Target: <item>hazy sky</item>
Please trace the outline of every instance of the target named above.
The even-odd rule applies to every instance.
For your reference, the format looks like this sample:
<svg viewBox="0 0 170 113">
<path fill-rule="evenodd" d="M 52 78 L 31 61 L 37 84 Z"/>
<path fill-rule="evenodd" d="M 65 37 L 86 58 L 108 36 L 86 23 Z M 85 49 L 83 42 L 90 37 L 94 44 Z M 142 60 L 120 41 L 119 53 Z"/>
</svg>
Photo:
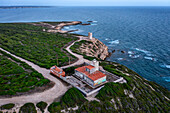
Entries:
<svg viewBox="0 0 170 113">
<path fill-rule="evenodd" d="M 50 6 L 48 5 L 57 6 L 170 6 L 170 0 L 0 0 L 0 6 L 11 5 L 39 5 Z"/>
</svg>

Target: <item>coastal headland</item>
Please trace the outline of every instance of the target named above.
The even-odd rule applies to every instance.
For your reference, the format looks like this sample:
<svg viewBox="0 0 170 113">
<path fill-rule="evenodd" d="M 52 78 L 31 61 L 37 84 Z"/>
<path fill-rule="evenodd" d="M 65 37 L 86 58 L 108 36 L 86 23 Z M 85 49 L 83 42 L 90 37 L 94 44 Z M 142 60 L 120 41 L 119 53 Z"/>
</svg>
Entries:
<svg viewBox="0 0 170 113">
<path fill-rule="evenodd" d="M 169 91 L 157 84 L 146 80 L 139 75 L 133 71 L 122 65 L 114 62 L 103 61 L 108 55 L 108 47 L 96 38 L 90 39 L 86 36 L 71 34 L 72 31 L 63 31 L 62 28 L 69 25 L 78 25 L 83 23 L 79 21 L 74 21 L 72 22 L 48 22 L 26 23 L 20 23 L 0 24 L 0 50 L 1 61 L 6 61 L 1 64 L 2 71 L 6 69 L 6 72 L 0 74 L 1 78 L 4 77 L 0 81 L 2 85 L 0 91 L 4 91 L 8 93 L 1 93 L 1 96 L 6 95 L 12 95 L 12 98 L 0 98 L 0 112 L 26 112 L 31 109 L 33 113 L 34 112 L 43 112 L 47 113 L 64 112 L 73 112 L 71 111 L 81 112 L 133 112 L 137 111 L 142 112 L 146 111 L 151 112 L 168 112 L 169 106 L 168 107 L 169 99 Z M 60 79 L 53 76 L 49 73 L 49 68 L 54 65 L 56 65 L 64 69 L 68 74 L 73 72 L 74 68 L 79 65 L 83 64 L 85 61 L 88 62 L 95 58 L 100 61 L 100 65 L 106 70 L 111 73 L 124 78 L 128 83 L 121 84 L 112 82 L 112 76 L 108 76 L 106 80 L 111 81 L 105 85 L 98 93 L 89 97 L 85 97 L 76 89 L 60 80 Z M 28 95 L 15 96 L 18 92 L 17 88 L 20 89 L 20 85 L 15 83 L 23 83 L 20 78 L 24 80 L 32 76 L 35 77 L 23 84 L 27 90 L 22 91 L 27 91 L 32 88 L 34 84 L 30 83 L 30 80 L 38 85 L 33 87 L 42 87 L 44 82 L 38 82 L 36 77 L 40 75 L 29 74 L 32 75 L 28 77 L 25 73 L 31 71 L 29 70 L 34 70 L 41 74 L 40 78 L 44 78 L 51 81 L 56 84 L 52 87 L 42 92 L 39 92 Z M 9 72 L 8 65 L 5 63 L 10 63 L 14 68 L 18 66 L 18 70 L 22 68 L 27 72 L 22 71 L 19 73 Z M 10 74 L 15 75 L 16 73 L 16 80 L 8 79 Z M 21 61 L 27 64 L 17 63 Z M 12 89 L 13 93 L 7 91 Z M 5 69 L 2 66 L 7 65 Z M 5 81 L 7 78 L 10 82 Z M 6 60 L 10 58 L 13 60 Z M 3 88 L 5 84 L 6 89 Z M 27 65 L 30 65 L 29 69 Z"/>
</svg>

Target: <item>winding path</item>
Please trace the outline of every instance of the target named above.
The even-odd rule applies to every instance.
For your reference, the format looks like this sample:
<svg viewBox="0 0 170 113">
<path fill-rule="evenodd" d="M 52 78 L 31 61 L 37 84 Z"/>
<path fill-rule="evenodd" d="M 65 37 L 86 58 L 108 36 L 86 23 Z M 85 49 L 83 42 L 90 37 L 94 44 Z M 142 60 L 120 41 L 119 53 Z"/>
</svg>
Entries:
<svg viewBox="0 0 170 113">
<path fill-rule="evenodd" d="M 76 36 L 80 39 L 76 41 L 75 41 L 65 49 L 71 54 L 78 58 L 78 61 L 72 64 L 66 66 L 60 67 L 63 69 L 77 65 L 83 64 L 85 62 L 91 62 L 88 60 L 83 58 L 83 56 L 72 52 L 70 49 L 71 46 L 75 44 L 75 43 L 80 41 L 83 40 L 88 40 L 88 37 L 82 36 Z"/>
<path fill-rule="evenodd" d="M 12 54 L 9 52 L 1 48 L 0 49 L 1 50 L 20 60 L 27 63 L 29 65 L 44 76 L 46 78 L 47 78 L 55 83 L 54 87 L 53 87 L 50 89 L 43 92 L 31 94 L 30 95 L 26 95 L 20 96 L 9 98 L 0 99 L 0 105 L 6 104 L 9 103 L 23 104 L 29 102 L 36 103 L 42 101 L 46 101 L 44 102 L 50 103 L 54 101 L 54 99 L 59 97 L 64 94 L 67 90 L 67 88 L 61 81 L 50 75 L 50 70 L 48 69 L 42 68 L 38 66 L 33 63 L 22 58 Z"/>
<path fill-rule="evenodd" d="M 50 70 L 48 69 L 42 68 L 29 61 L 15 55 L 1 48 L 0 49 L 1 50 L 20 60 L 28 64 L 29 65 L 44 76 L 46 78 L 47 78 L 55 83 L 54 87 L 53 87 L 50 89 L 43 92 L 20 96 L 9 98 L 0 99 L 0 106 L 6 104 L 10 103 L 14 103 L 19 106 L 29 102 L 36 103 L 42 101 L 44 101 L 48 103 L 48 104 L 52 103 L 55 99 L 61 96 L 67 91 L 68 87 L 69 86 L 65 86 L 61 81 L 50 75 Z M 72 52 L 70 49 L 71 46 L 75 44 L 73 43 L 83 40 L 88 40 L 87 37 L 79 36 L 78 36 L 79 38 L 80 39 L 74 42 L 65 49 L 69 52 L 69 53 L 73 55 L 79 59 L 78 61 L 72 64 L 66 66 L 60 67 L 62 68 L 66 68 L 70 67 L 84 63 L 84 61 L 89 62 L 88 60 L 84 59 L 82 55 L 78 55 L 78 54 Z"/>
</svg>

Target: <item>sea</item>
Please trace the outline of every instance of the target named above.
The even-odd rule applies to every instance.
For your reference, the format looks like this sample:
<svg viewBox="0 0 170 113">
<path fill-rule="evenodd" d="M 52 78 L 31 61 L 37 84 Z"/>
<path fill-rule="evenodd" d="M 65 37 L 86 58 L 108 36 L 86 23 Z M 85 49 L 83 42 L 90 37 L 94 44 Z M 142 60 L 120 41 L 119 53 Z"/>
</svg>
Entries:
<svg viewBox="0 0 170 113">
<path fill-rule="evenodd" d="M 91 25 L 83 26 L 80 25 L 64 27 L 64 30 L 68 30 L 79 29 L 75 33 L 87 36 L 88 32 L 92 32 L 94 37 L 101 41 L 109 47 L 109 51 L 114 53 L 106 60 L 117 62 L 124 65 L 133 70 L 146 79 L 150 81 L 153 81 L 170 90 L 170 7 L 66 7 L 53 7 L 31 8 L 3 9 L 0 9 L 0 23 L 26 22 L 54 21 L 81 21 L 84 23 L 89 23 L 86 21 L 92 21 Z"/>
</svg>

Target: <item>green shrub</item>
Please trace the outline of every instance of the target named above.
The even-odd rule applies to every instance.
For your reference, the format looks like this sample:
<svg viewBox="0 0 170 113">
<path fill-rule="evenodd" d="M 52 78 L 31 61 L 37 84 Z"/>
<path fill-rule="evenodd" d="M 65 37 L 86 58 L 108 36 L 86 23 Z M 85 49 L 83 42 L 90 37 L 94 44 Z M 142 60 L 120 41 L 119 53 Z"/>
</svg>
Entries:
<svg viewBox="0 0 170 113">
<path fill-rule="evenodd" d="M 37 113 L 36 109 L 33 103 L 27 103 L 25 104 L 20 108 L 19 113 Z"/>
<path fill-rule="evenodd" d="M 2 110 L 6 110 L 4 109 L 8 110 L 11 109 L 16 105 L 12 103 L 10 103 L 8 104 L 2 105 L 0 108 Z"/>
<path fill-rule="evenodd" d="M 53 102 L 53 103 L 49 105 L 48 110 L 50 113 L 60 113 L 61 109 L 61 105 L 60 102 Z"/>
<path fill-rule="evenodd" d="M 17 60 L 8 54 L 7 54 L 2 51 L 0 51 L 1 54 L 4 54 L 2 55 L 0 55 L 0 76 L 1 74 L 0 81 L 0 95 L 15 95 L 19 92 L 28 92 L 30 90 L 35 88 L 35 85 L 40 86 L 42 86 L 48 84 L 50 81 L 42 76 L 43 75 L 39 73 L 33 69 L 25 63 L 19 60 Z M 8 59 L 8 58 L 12 58 L 14 61 L 14 62 Z M 26 67 L 29 68 L 29 71 L 25 70 Z"/>
<path fill-rule="evenodd" d="M 44 111 L 44 110 L 47 106 L 48 104 L 45 102 L 42 101 L 36 104 L 36 105 L 43 113 Z"/>
<path fill-rule="evenodd" d="M 70 75 L 74 74 L 74 69 L 75 71 L 76 67 L 71 67 L 64 69 L 65 73 Z"/>
<path fill-rule="evenodd" d="M 76 105 L 80 105 L 87 101 L 79 90 L 75 88 L 72 88 L 70 89 L 62 96 L 61 101 L 62 105 L 65 105 L 69 107 L 75 107 Z"/>
<path fill-rule="evenodd" d="M 62 34 L 56 33 L 47 33 L 42 31 L 42 29 L 46 29 L 44 28 L 39 26 L 35 26 L 30 24 L 23 23 L 17 24 L 14 23 L 10 24 L 5 24 L 1 23 L 0 26 L 0 46 L 5 49 L 16 55 L 21 57 L 34 63 L 37 64 L 42 67 L 49 68 L 57 64 L 56 60 L 58 57 L 59 62 L 58 66 L 65 65 L 67 64 L 68 58 L 69 56 L 71 60 L 76 60 L 76 58 L 74 57 L 72 57 L 61 50 L 64 46 L 73 40 L 76 40 L 77 38 L 70 34 L 64 34 L 65 36 Z M 28 69 L 30 69 L 30 67 L 26 65 L 22 64 L 22 66 Z"/>
<path fill-rule="evenodd" d="M 110 82 L 111 83 L 106 83 L 105 85 L 99 92 L 96 96 L 96 98 L 97 98 L 103 101 L 112 99 L 113 98 L 117 96 L 123 97 L 127 95 L 124 94 L 124 88 L 122 84 Z"/>
</svg>

